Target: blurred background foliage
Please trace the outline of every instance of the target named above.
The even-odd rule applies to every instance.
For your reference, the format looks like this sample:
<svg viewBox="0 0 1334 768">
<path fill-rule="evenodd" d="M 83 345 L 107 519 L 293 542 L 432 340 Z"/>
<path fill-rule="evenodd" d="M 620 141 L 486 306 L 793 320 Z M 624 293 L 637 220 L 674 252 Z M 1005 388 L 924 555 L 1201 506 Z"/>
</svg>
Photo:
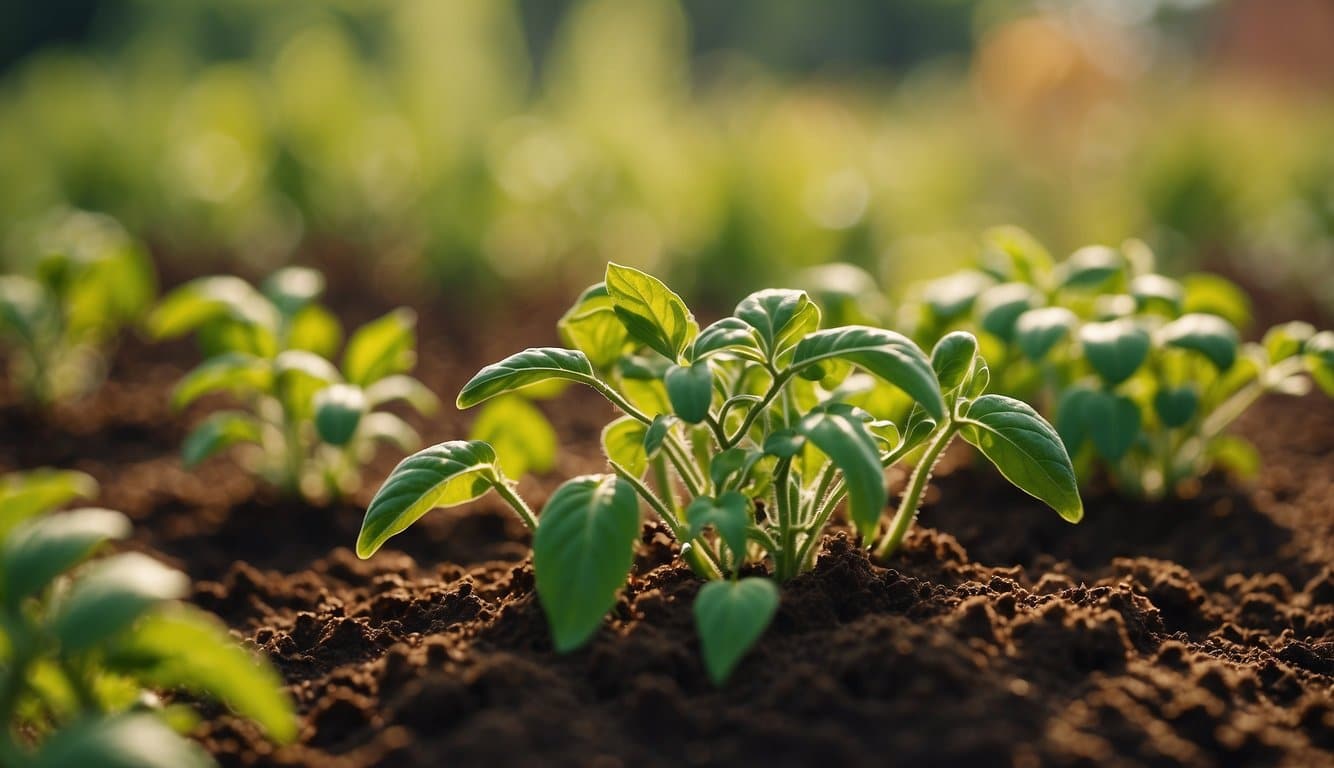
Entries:
<svg viewBox="0 0 1334 768">
<path fill-rule="evenodd" d="M 1326 0 L 833 0 L 821 4 L 792 0 L 191 0 L 53 0 L 0 6 L 0 235 L 11 258 L 26 247 L 20 233 L 56 205 L 110 213 L 149 242 L 156 257 L 192 273 L 221 266 L 255 274 L 330 250 L 353 255 L 383 279 L 417 283 L 423 270 L 467 302 L 514 284 L 564 291 L 594 281 L 608 258 L 653 270 L 700 301 L 724 307 L 755 286 L 782 283 L 806 266 L 839 260 L 865 267 L 890 291 L 970 261 L 984 227 L 1018 223 L 1062 253 L 1082 244 L 1144 237 L 1175 270 L 1209 264 L 1279 288 L 1298 286 L 1334 307 L 1334 5 Z"/>
</svg>

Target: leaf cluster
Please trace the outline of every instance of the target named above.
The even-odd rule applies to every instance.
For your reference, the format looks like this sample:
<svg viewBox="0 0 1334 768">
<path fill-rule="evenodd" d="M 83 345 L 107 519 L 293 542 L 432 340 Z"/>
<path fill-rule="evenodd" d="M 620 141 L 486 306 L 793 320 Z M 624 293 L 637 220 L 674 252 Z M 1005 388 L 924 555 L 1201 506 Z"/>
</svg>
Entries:
<svg viewBox="0 0 1334 768">
<path fill-rule="evenodd" d="M 275 671 L 238 646 L 218 619 L 181 601 L 188 591 L 188 577 L 142 554 L 130 552 L 93 559 L 108 542 L 128 536 L 131 522 L 118 512 L 93 507 L 55 513 L 51 510 L 96 492 L 96 484 L 82 473 L 45 470 L 0 478 L 0 716 L 5 724 L 0 734 L 0 760 L 4 765 L 189 768 L 214 764 L 200 749 L 177 733 L 192 728 L 197 719 L 188 707 L 165 703 L 153 692 L 168 690 L 217 699 L 261 726 L 274 739 L 285 742 L 295 737 L 296 719 Z"/>
<path fill-rule="evenodd" d="M 113 218 L 81 211 L 58 211 L 39 226 L 20 269 L 0 277 L 0 342 L 9 348 L 10 372 L 27 399 L 43 405 L 73 399 L 92 391 L 101 381 L 105 373 L 107 349 L 124 327 L 136 321 L 149 306 L 156 292 L 156 277 L 144 251 Z"/>
<path fill-rule="evenodd" d="M 1215 466 L 1246 476 L 1258 469 L 1258 457 L 1250 444 L 1224 430 L 1265 393 L 1304 394 L 1313 380 L 1334 395 L 1334 335 L 1299 322 L 1271 328 L 1259 343 L 1242 342 L 1241 332 L 1250 322 L 1250 302 L 1238 287 L 1215 275 L 1199 273 L 1177 280 L 1156 272 L 1152 252 L 1142 243 L 1133 240 L 1118 248 L 1090 245 L 1058 262 L 1029 234 L 1010 227 L 990 232 L 978 266 L 923 285 L 904 310 L 903 322 L 917 341 L 927 344 L 954 330 L 975 332 L 991 365 L 999 390 L 1034 403 L 1053 421 L 1085 480 L 1101 469 L 1124 491 L 1153 498 L 1182 490 Z"/>
<path fill-rule="evenodd" d="M 276 485 L 315 500 L 352 492 L 360 485 L 359 469 L 381 441 L 409 451 L 420 443 L 417 433 L 399 416 L 382 408 L 398 401 L 425 413 L 438 406 L 433 394 L 409 374 L 415 364 L 415 313 L 398 308 L 354 331 L 343 346 L 343 330 L 338 320 L 318 302 L 324 290 L 324 276 L 312 269 L 291 266 L 274 273 L 257 289 L 236 276 L 197 278 L 166 295 L 147 317 L 149 332 L 160 340 L 195 333 L 206 359 L 177 383 L 172 404 L 181 410 L 205 395 L 225 391 L 241 403 L 245 409 L 215 411 L 190 433 L 182 448 L 184 462 L 190 467 L 227 448 L 240 444 L 258 446 L 257 470 Z M 340 364 L 331 362 L 342 346 Z"/>
<path fill-rule="evenodd" d="M 587 289 L 559 322 L 566 348 L 530 348 L 482 369 L 460 391 L 456 404 L 464 409 L 558 381 L 590 386 L 623 413 L 601 433 L 610 472 L 569 479 L 547 500 L 539 519 L 517 494 L 495 446 L 479 440 L 443 442 L 407 458 L 390 474 L 368 509 L 356 547 L 365 558 L 432 509 L 465 503 L 494 490 L 534 532 L 533 559 L 537 590 L 559 652 L 578 648 L 593 636 L 630 573 L 643 508 L 659 519 L 679 542 L 684 561 L 708 583 L 700 591 L 694 608 L 706 666 L 715 681 L 722 682 L 762 634 L 778 607 L 778 583 L 811 568 L 825 527 L 845 501 L 849 520 L 864 542 L 883 558 L 899 545 L 915 517 L 933 466 L 956 435 L 978 446 L 1006 477 L 1074 522 L 1082 515 L 1073 469 L 1055 430 L 1025 404 L 986 392 L 990 374 L 971 334 L 953 334 L 941 340 L 930 357 L 904 335 L 862 324 L 822 329 L 820 308 L 802 290 L 762 290 L 741 300 L 733 314 L 701 329 L 682 299 L 654 277 L 631 268 L 609 263 L 604 281 Z M 917 458 L 909 486 L 892 520 L 884 514 L 889 500 L 886 468 Z"/>
</svg>

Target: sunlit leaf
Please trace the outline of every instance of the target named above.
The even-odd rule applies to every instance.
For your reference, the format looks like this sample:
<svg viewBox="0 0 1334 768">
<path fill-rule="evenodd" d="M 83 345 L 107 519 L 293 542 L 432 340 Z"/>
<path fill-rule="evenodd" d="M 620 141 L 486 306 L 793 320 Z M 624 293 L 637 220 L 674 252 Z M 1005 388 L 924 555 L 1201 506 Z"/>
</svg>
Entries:
<svg viewBox="0 0 1334 768">
<path fill-rule="evenodd" d="M 700 638 L 702 654 L 710 678 L 717 686 L 725 683 L 739 662 L 763 634 L 771 622 L 779 606 L 779 591 L 771 580 L 760 577 L 750 577 L 736 581 L 712 581 L 701 587 L 694 604 L 695 625 Z"/>
</svg>

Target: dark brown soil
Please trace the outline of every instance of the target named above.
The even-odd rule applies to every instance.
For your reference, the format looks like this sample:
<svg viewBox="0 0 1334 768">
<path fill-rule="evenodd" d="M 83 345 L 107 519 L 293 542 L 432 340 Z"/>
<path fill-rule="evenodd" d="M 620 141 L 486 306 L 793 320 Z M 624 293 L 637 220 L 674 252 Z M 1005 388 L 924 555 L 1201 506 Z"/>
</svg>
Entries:
<svg viewBox="0 0 1334 768">
<path fill-rule="evenodd" d="M 430 515 L 368 563 L 350 553 L 367 495 L 397 457 L 379 456 L 363 497 L 324 510 L 283 500 L 256 485 L 227 457 L 188 474 L 175 457 L 185 427 L 209 406 L 177 418 L 165 404 L 172 381 L 195 360 L 188 345 L 149 347 L 131 341 L 120 351 L 109 385 L 85 403 L 38 416 L 14 404 L 0 405 L 0 471 L 47 465 L 85 469 L 104 483 L 101 504 L 126 510 L 138 523 L 136 546 L 158 554 L 196 577 L 195 599 L 272 657 L 290 683 L 304 720 L 299 744 L 274 751 L 247 725 L 214 708 L 198 736 L 226 766 L 707 765 L 1334 766 L 1334 405 L 1321 397 L 1265 402 L 1239 425 L 1266 457 L 1266 470 L 1251 488 L 1210 477 L 1195 499 L 1147 506 L 1106 495 L 1089 498 L 1085 523 L 1072 527 L 955 454 L 935 483 L 919 527 L 888 568 L 872 563 L 841 534 L 830 538 L 815 570 L 786 586 L 776 622 L 724 690 L 710 687 L 700 665 L 689 607 L 700 583 L 672 561 L 666 534 L 649 526 L 633 579 L 601 632 L 585 650 L 555 656 L 534 594 L 524 529 L 493 500 Z M 524 327 L 466 341 L 456 328 L 435 327 L 422 357 L 422 376 L 442 395 L 452 394 L 475 367 L 525 344 L 553 341 L 551 311 L 520 313 Z M 573 392 L 547 410 L 570 445 L 556 472 L 523 488 L 538 505 L 563 477 L 600 468 L 595 434 L 609 410 L 591 395 Z M 450 409 L 417 424 L 431 441 L 463 435 L 467 418 Z"/>
</svg>

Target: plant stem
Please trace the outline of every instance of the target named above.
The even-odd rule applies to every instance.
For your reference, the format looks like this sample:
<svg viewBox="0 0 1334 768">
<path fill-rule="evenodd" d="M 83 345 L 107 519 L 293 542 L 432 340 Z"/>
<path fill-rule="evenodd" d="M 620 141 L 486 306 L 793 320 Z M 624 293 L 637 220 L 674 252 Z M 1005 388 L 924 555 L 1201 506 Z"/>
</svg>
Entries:
<svg viewBox="0 0 1334 768">
<path fill-rule="evenodd" d="M 716 554 L 707 547 L 692 545 L 690 535 L 684 524 L 669 510 L 666 503 L 660 498 L 637 477 L 626 468 L 613 461 L 609 463 L 616 474 L 629 483 L 670 529 L 673 536 L 682 546 L 682 557 L 697 575 L 706 579 L 717 579 L 722 577 L 723 570 Z M 703 551 L 704 557 L 700 556 Z"/>
<path fill-rule="evenodd" d="M 925 452 L 912 474 L 907 488 L 889 529 L 874 550 L 876 557 L 884 560 L 897 550 L 916 518 L 922 497 L 936 464 L 957 433 L 959 426 L 953 419 L 949 419 L 937 435 L 927 447 Z"/>
<path fill-rule="evenodd" d="M 538 524 L 537 519 L 531 509 L 526 503 L 515 491 L 508 480 L 499 475 L 493 479 L 493 486 L 498 494 L 513 508 L 529 531 L 535 531 Z"/>
<path fill-rule="evenodd" d="M 794 521 L 789 488 L 791 458 L 786 458 L 779 461 L 776 467 L 774 485 L 779 527 L 779 547 L 775 555 L 775 568 L 777 578 L 782 582 L 795 575 L 792 563 L 795 553 L 796 526 Z"/>
<path fill-rule="evenodd" d="M 773 382 L 761 401 L 749 410 L 744 420 L 735 434 L 726 441 L 721 447 L 724 449 L 732 447 L 745 437 L 759 414 L 768 407 L 768 406 L 781 391 L 792 374 L 791 369 L 775 375 Z"/>
<path fill-rule="evenodd" d="M 585 379 L 586 383 L 601 394 L 615 406 L 631 417 L 647 425 L 652 423 L 653 419 L 645 414 L 634 406 L 624 397 L 607 384 L 599 379 L 591 378 Z"/>
<path fill-rule="evenodd" d="M 694 497 L 704 496 L 704 479 L 697 474 L 696 468 L 685 447 L 675 435 L 669 435 L 663 444 L 663 448 L 674 466 L 690 494 Z"/>
</svg>

